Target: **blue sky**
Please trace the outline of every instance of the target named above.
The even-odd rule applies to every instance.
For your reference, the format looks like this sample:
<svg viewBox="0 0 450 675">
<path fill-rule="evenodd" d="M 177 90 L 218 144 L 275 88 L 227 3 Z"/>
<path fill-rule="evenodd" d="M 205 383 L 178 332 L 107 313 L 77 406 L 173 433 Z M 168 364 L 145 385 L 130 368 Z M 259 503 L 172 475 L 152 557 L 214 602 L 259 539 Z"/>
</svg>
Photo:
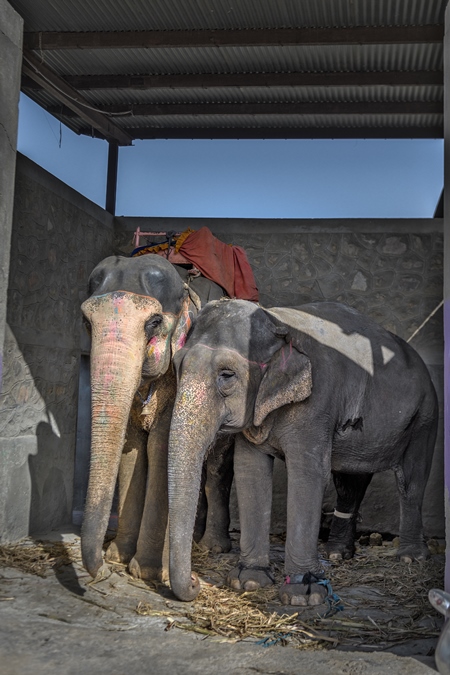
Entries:
<svg viewBox="0 0 450 675">
<path fill-rule="evenodd" d="M 137 216 L 287 218 L 335 218 L 432 217 L 443 186 L 443 140 L 242 140 L 238 141 L 218 140 L 137 141 L 132 147 L 120 148 L 117 202 L 117 215 Z M 104 206 L 106 184 L 107 142 L 76 135 L 24 95 L 20 96 L 18 150 L 99 205 Z"/>
</svg>

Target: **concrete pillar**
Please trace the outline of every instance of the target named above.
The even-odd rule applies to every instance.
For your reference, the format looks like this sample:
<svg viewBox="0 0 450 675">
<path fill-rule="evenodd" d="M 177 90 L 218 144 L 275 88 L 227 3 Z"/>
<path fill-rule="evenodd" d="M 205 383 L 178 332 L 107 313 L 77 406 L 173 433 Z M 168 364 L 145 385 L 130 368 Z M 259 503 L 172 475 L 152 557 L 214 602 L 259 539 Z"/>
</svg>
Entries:
<svg viewBox="0 0 450 675">
<path fill-rule="evenodd" d="M 445 587 L 446 591 L 450 593 L 450 6 L 447 5 L 445 16 L 444 55 L 444 346 L 444 442 L 445 464 L 445 488 L 444 492 L 446 521 L 446 539 L 447 545 Z"/>
<path fill-rule="evenodd" d="M 23 20 L 15 11 L 6 0 L 0 0 L 0 158 L 0 311 L 0 393 L 1 389 L 3 368 L 3 353 L 5 333 L 11 233 L 14 193 L 14 188 L 18 119 L 18 105 L 21 75 Z"/>
</svg>

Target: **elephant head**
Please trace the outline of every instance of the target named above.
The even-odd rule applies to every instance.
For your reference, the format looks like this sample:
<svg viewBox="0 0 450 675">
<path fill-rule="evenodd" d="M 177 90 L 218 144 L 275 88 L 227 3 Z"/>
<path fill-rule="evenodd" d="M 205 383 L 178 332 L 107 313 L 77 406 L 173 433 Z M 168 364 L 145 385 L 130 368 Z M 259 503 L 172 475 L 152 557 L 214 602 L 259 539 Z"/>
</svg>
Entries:
<svg viewBox="0 0 450 675">
<path fill-rule="evenodd" d="M 186 287 L 171 264 L 162 257 L 146 255 L 138 258 L 108 257 L 93 270 L 89 280 L 89 297 L 82 305 L 82 311 L 92 339 L 91 360 L 92 418 L 91 464 L 81 538 L 83 563 L 92 576 L 96 576 L 102 564 L 102 545 L 108 522 L 127 425 L 133 398 L 141 383 L 150 383 L 167 372 L 173 355 L 184 343 L 195 310 Z"/>
<path fill-rule="evenodd" d="M 192 534 L 203 460 L 218 432 L 236 433 L 241 431 L 257 444 L 263 442 L 269 436 L 271 412 L 287 404 L 304 400 L 311 393 L 311 370 L 309 358 L 295 348 L 288 334 L 288 329 L 255 304 L 239 300 L 223 300 L 210 303 L 201 311 L 185 346 L 174 358 L 178 382 L 169 442 L 169 488 L 170 578 L 172 590 L 179 599 L 189 601 L 197 595 L 199 588 L 198 579 L 191 573 L 190 560 Z"/>
</svg>

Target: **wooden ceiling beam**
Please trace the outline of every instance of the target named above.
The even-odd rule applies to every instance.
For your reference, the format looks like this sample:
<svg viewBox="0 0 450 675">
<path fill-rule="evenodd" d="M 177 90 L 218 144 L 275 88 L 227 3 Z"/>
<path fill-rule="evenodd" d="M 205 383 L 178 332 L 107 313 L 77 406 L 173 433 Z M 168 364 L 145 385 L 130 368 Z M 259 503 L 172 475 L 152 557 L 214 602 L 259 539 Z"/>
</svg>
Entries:
<svg viewBox="0 0 450 675">
<path fill-rule="evenodd" d="M 105 112 L 98 109 L 88 101 L 78 92 L 69 85 L 58 75 L 31 52 L 24 50 L 22 66 L 22 71 L 24 75 L 32 80 L 68 108 L 90 126 L 99 132 L 107 141 L 114 141 L 122 145 L 128 145 L 132 144 L 132 138 L 109 118 Z"/>
<path fill-rule="evenodd" d="M 83 75 L 65 76 L 64 80 L 77 90 L 131 89 L 136 90 L 146 90 L 156 88 L 164 89 L 242 87 L 324 86 L 329 87 L 372 86 L 443 86 L 443 71 L 382 71 L 380 72 L 328 72 L 312 73 L 308 72 L 288 73 L 250 73 L 216 74 L 136 75 Z M 31 86 L 26 81 L 23 86 Z"/>
<path fill-rule="evenodd" d="M 289 28 L 267 29 L 215 30 L 129 31 L 91 32 L 29 32 L 24 34 L 24 44 L 27 49 L 44 51 L 49 50 L 88 49 L 163 48 L 258 46 L 327 45 L 402 44 L 443 42 L 444 25 L 424 25 L 420 26 L 365 26 L 334 28 Z"/>
<path fill-rule="evenodd" d="M 355 139 L 432 139 L 443 138 L 443 125 L 424 127 L 413 126 L 401 128 L 393 127 L 355 127 L 347 128 L 343 127 L 299 128 L 280 128 L 258 127 L 245 129 L 225 128 L 166 128 L 162 129 L 148 128 L 126 128 L 127 132 L 135 139 L 229 139 Z M 80 133 L 90 134 L 90 129 L 81 129 Z"/>
<path fill-rule="evenodd" d="M 230 103 L 135 104 L 107 105 L 97 106 L 103 112 L 120 114 L 127 120 L 133 116 L 150 116 L 159 117 L 175 115 L 183 116 L 190 115 L 247 115 L 251 116 L 260 115 L 349 115 L 353 114 L 360 115 L 401 114 L 406 115 L 429 114 L 443 114 L 443 101 L 377 101 L 343 102 L 335 101 L 333 102 L 320 102 Z M 57 114 L 59 108 L 49 107 L 49 112 Z"/>
</svg>

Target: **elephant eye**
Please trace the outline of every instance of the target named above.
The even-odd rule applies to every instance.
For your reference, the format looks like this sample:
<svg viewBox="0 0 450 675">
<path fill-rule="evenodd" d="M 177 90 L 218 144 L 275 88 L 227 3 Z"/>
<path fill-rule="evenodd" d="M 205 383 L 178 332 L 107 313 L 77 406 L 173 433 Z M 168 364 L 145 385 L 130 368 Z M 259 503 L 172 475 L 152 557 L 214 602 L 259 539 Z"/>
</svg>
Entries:
<svg viewBox="0 0 450 675">
<path fill-rule="evenodd" d="M 159 327 L 163 320 L 161 316 L 160 317 L 159 315 L 154 317 L 146 323 L 145 328 L 145 329 L 147 336 L 151 336 L 155 330 L 155 329 Z"/>
<path fill-rule="evenodd" d="M 218 388 L 223 394 L 227 391 L 229 387 L 233 385 L 235 380 L 236 374 L 233 370 L 224 369 L 219 371 L 218 378 Z"/>
</svg>

